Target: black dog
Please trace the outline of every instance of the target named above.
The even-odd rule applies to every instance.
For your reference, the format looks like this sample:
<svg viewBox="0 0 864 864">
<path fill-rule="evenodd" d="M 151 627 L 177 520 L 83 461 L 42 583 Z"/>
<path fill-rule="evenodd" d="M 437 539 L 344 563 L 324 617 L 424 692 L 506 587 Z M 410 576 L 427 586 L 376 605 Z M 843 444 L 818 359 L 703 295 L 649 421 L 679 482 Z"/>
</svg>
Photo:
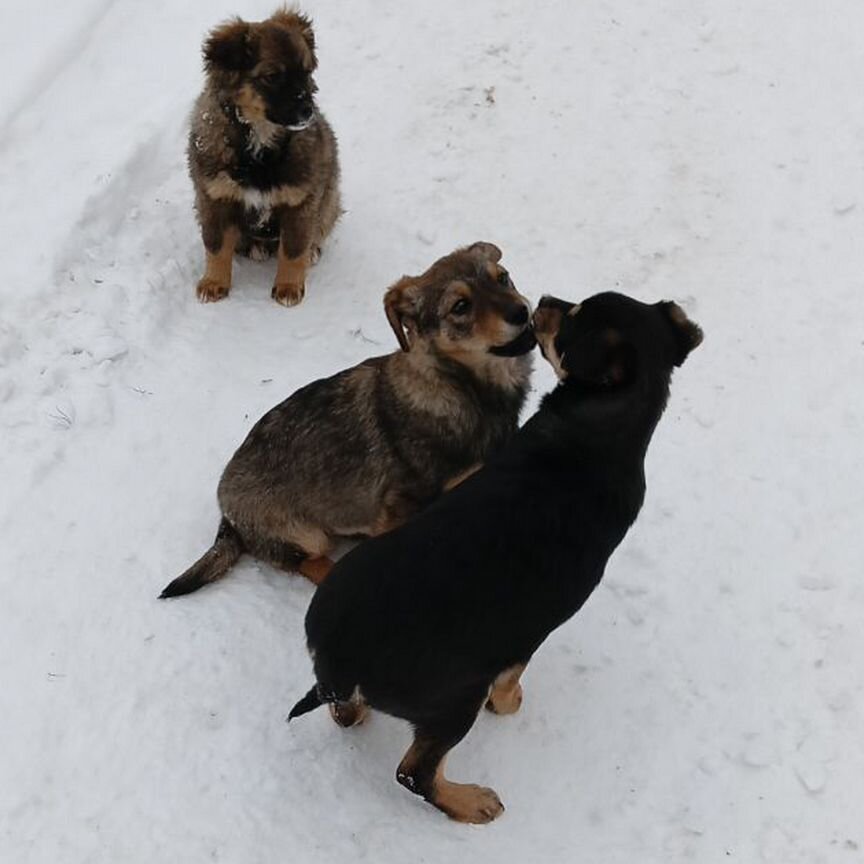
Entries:
<svg viewBox="0 0 864 864">
<path fill-rule="evenodd" d="M 645 451 L 666 404 L 671 373 L 701 341 L 702 333 L 673 302 L 647 305 L 615 293 L 594 296 L 580 305 L 544 297 L 533 319 L 541 349 L 561 381 L 510 443 L 480 471 L 399 529 L 359 546 L 341 560 L 315 594 L 305 621 L 318 684 L 293 708 L 290 719 L 327 702 L 341 726 L 360 722 L 367 705 L 413 723 L 416 738 L 397 769 L 397 781 L 457 820 L 476 823 L 494 820 L 504 808 L 492 789 L 453 783 L 443 777 L 444 756 L 469 732 L 483 703 L 497 713 L 513 713 L 521 704 L 520 674 L 544 639 L 583 605 L 602 577 L 608 559 L 634 521 L 643 503 Z"/>
</svg>

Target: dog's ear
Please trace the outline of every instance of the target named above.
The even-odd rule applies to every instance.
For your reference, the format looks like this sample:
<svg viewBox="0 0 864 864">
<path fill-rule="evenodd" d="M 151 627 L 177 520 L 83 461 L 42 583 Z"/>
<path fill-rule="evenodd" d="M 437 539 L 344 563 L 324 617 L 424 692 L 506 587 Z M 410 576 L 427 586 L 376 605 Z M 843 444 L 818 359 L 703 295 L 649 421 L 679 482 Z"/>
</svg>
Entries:
<svg viewBox="0 0 864 864">
<path fill-rule="evenodd" d="M 480 241 L 466 247 L 465 251 L 473 257 L 482 262 L 489 262 L 496 263 L 502 258 L 502 252 L 500 248 L 494 244 Z"/>
<path fill-rule="evenodd" d="M 386 316 L 402 350 L 406 352 L 410 350 L 411 344 L 417 333 L 420 301 L 420 287 L 409 277 L 405 276 L 388 289 L 384 298 L 384 305 Z"/>
<path fill-rule="evenodd" d="M 210 32 L 203 46 L 205 68 L 209 71 L 216 69 L 233 72 L 238 72 L 250 69 L 254 66 L 255 58 L 251 38 L 251 29 L 249 24 L 238 17 L 220 25 Z"/>
<path fill-rule="evenodd" d="M 270 19 L 278 25 L 287 29 L 296 31 L 302 38 L 308 52 L 304 59 L 304 68 L 311 73 L 317 68 L 317 62 L 315 37 L 311 19 L 306 15 L 296 10 L 284 7 L 273 14 Z"/>
<path fill-rule="evenodd" d="M 570 379 L 602 388 L 617 387 L 626 384 L 633 378 L 636 368 L 636 348 L 630 343 L 625 341 L 618 329 L 608 328 L 600 332 L 593 333 L 578 339 L 572 345 L 562 347 L 560 363 Z"/>
<path fill-rule="evenodd" d="M 691 351 L 700 345 L 703 340 L 703 333 L 700 327 L 689 319 L 683 309 L 672 301 L 664 301 L 658 304 L 672 325 L 675 333 L 676 347 L 674 362 L 676 366 L 681 366 Z"/>
</svg>

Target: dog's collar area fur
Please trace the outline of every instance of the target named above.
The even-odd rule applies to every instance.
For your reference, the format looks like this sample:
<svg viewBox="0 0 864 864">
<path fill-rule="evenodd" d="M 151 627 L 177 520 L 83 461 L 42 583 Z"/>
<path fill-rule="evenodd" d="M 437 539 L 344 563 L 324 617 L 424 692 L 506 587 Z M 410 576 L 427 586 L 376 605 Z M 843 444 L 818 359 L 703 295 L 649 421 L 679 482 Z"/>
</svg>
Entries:
<svg viewBox="0 0 864 864">
<path fill-rule="evenodd" d="M 220 100 L 219 104 L 222 111 L 230 123 L 238 132 L 243 139 L 244 149 L 254 158 L 259 160 L 265 152 L 277 152 L 283 149 L 291 135 L 308 130 L 315 125 L 317 118 L 317 110 L 313 108 L 313 112 L 309 120 L 304 125 L 292 126 L 282 125 L 268 121 L 274 130 L 273 134 L 266 140 L 259 135 L 254 122 L 250 121 L 243 117 L 237 105 L 230 100 Z"/>
<path fill-rule="evenodd" d="M 259 125 L 243 117 L 238 107 L 235 104 L 233 112 L 235 122 L 239 128 L 244 141 L 244 149 L 254 158 L 259 158 L 266 152 L 278 152 L 282 147 L 288 133 L 287 129 L 271 122 L 266 120 L 270 127 L 270 135 L 262 136 Z"/>
<path fill-rule="evenodd" d="M 512 393 L 524 393 L 527 389 L 533 367 L 531 350 L 524 351 L 517 355 L 498 357 L 489 354 L 488 348 L 485 352 L 474 352 L 473 359 L 459 359 L 424 341 L 418 341 L 409 352 L 397 352 L 398 360 L 414 370 L 419 379 L 426 378 L 430 373 L 436 376 L 444 376 L 444 380 L 458 382 L 458 387 L 477 387 Z"/>
</svg>

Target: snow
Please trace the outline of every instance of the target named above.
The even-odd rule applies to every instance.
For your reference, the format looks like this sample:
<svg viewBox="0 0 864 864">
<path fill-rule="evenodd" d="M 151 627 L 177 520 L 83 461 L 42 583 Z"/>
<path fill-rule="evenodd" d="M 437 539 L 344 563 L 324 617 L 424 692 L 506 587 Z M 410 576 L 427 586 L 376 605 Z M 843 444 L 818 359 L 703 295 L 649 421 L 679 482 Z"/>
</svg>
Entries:
<svg viewBox="0 0 864 864">
<path fill-rule="evenodd" d="M 199 44 L 204 31 L 230 13 L 265 18 L 272 4 L 250 3 L 8 0 L 0 9 L 0 233 L 6 245 L 0 282 L 0 731 L 0 862 L 112 862 L 426 861 L 763 862 L 864 862 L 864 722 L 862 542 L 864 389 L 864 117 L 860 3 L 629 2 L 310 2 L 320 52 L 320 103 L 340 138 L 347 211 L 310 280 L 304 304 L 288 311 L 269 300 L 273 265 L 241 262 L 229 300 L 202 307 L 193 296 L 202 261 L 184 163 L 186 117 L 200 84 Z M 215 485 L 221 468 L 258 415 L 302 384 L 395 346 L 379 304 L 386 285 L 464 242 L 496 241 L 519 288 L 534 300 L 547 291 L 573 300 L 606 288 L 679 301 L 705 329 L 706 341 L 675 377 L 670 405 L 651 446 L 645 509 L 585 610 L 548 640 L 525 675 L 525 704 L 514 718 L 483 717 L 449 760 L 451 777 L 495 786 L 508 811 L 484 829 L 457 825 L 395 784 L 394 771 L 410 736 L 403 723 L 377 714 L 360 730 L 340 731 L 322 711 L 286 727 L 284 715 L 312 681 L 301 629 L 312 586 L 248 560 L 220 585 L 168 604 L 155 595 L 208 545 L 217 523 Z M 533 400 L 553 383 L 548 367 L 538 362 Z"/>
</svg>

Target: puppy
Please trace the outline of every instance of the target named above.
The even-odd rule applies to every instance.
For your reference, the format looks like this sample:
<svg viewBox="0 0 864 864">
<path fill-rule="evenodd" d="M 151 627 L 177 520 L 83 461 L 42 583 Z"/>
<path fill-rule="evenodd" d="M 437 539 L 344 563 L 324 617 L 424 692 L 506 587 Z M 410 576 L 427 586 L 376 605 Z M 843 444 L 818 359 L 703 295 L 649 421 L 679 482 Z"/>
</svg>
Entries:
<svg viewBox="0 0 864 864">
<path fill-rule="evenodd" d="M 244 551 L 288 570 L 299 570 L 315 582 L 322 580 L 331 566 L 329 555 L 338 537 L 375 536 L 394 528 L 466 476 L 513 435 L 528 387 L 534 339 L 529 320 L 529 307 L 499 263 L 501 251 L 491 243 L 476 243 L 439 260 L 420 276 L 402 278 L 386 292 L 384 306 L 402 349 L 306 386 L 266 414 L 253 428 L 224 471 L 217 493 L 223 518 L 212 548 L 162 592 L 164 597 L 188 593 L 222 576 Z"/>
<path fill-rule="evenodd" d="M 671 372 L 701 340 L 701 332 L 674 303 L 644 304 L 617 294 L 600 294 L 579 305 L 544 297 L 534 316 L 535 333 L 542 350 L 561 380 L 511 442 L 478 472 L 399 529 L 357 547 L 340 560 L 313 598 L 305 622 L 317 683 L 292 711 L 289 720 L 327 702 L 341 726 L 360 721 L 369 706 L 411 722 L 415 740 L 397 768 L 397 781 L 458 821 L 480 823 L 494 820 L 504 808 L 492 789 L 452 783 L 443 774 L 446 753 L 466 735 L 483 704 L 499 715 L 517 711 L 522 701 L 520 675 L 545 638 L 580 608 L 600 581 L 607 561 L 640 511 L 645 489 L 643 457 L 667 399 Z"/>
<path fill-rule="evenodd" d="M 203 44 L 206 84 L 193 109 L 188 147 L 188 165 L 195 192 L 195 204 L 206 255 L 206 270 L 197 287 L 197 296 L 204 302 L 223 299 L 230 290 L 234 252 L 262 259 L 277 252 L 277 272 L 271 296 L 286 307 L 299 303 L 304 296 L 307 267 L 318 259 L 321 245 L 341 213 L 336 136 L 313 100 L 317 89 L 312 75 L 317 65 L 314 36 L 310 20 L 299 12 L 282 9 L 261 23 L 250 23 L 237 18 L 214 28 Z"/>
</svg>

